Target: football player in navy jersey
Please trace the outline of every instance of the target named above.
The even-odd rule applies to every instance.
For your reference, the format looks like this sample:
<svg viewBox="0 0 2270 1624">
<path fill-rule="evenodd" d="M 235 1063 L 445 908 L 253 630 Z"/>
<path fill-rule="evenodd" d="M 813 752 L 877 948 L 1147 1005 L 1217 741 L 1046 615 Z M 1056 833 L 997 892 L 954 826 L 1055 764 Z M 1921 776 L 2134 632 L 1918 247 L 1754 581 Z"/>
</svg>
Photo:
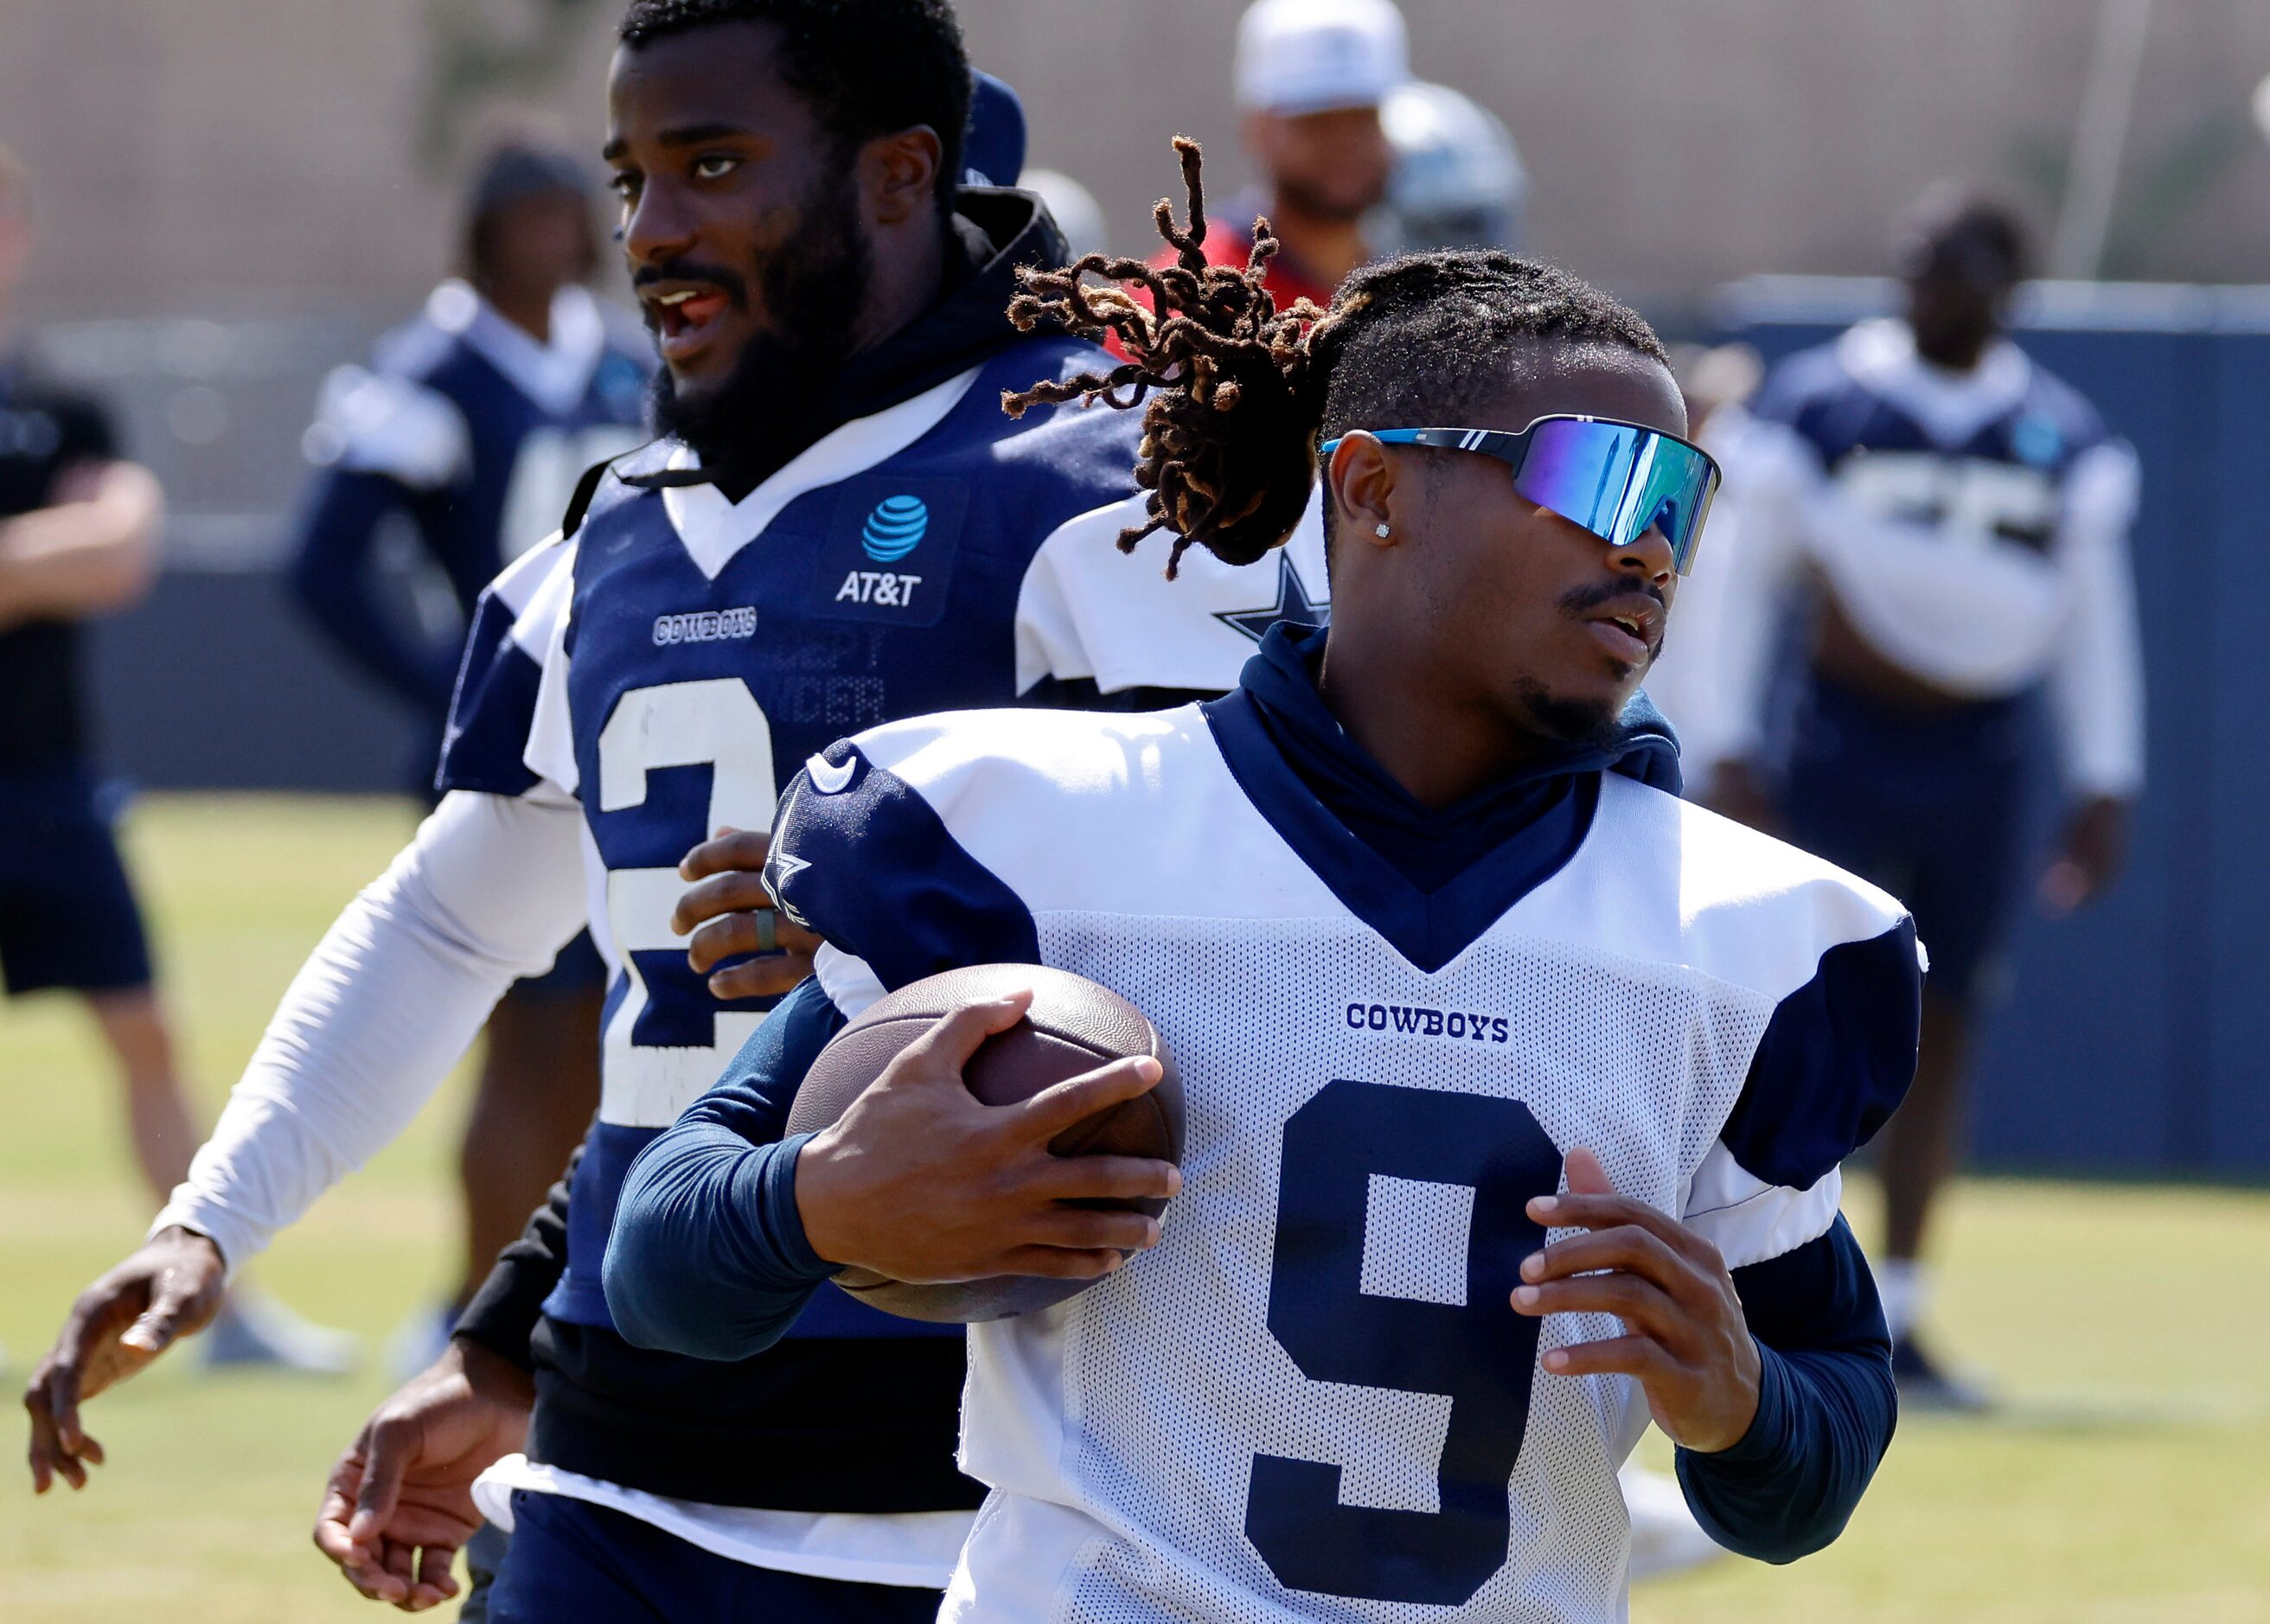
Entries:
<svg viewBox="0 0 2270 1624">
<path fill-rule="evenodd" d="M 464 252 L 467 275 L 436 287 L 419 317 L 381 340 L 369 367 L 342 367 L 330 376 L 306 449 L 322 470 L 302 513 L 289 578 L 295 594 L 342 652 L 414 710 L 421 722 L 415 784 L 430 808 L 433 769 L 448 712 L 463 635 L 427 633 L 383 577 L 377 545 L 389 517 L 406 518 L 468 620 L 480 593 L 510 560 L 553 529 L 583 468 L 644 441 L 643 404 L 652 352 L 635 325 L 596 299 L 585 285 L 599 265 L 589 170 L 570 155 L 520 139 L 499 145 L 485 158 L 470 193 Z M 588 937 L 579 937 L 545 973 L 515 985 L 493 1012 L 459 1161 L 466 1242 L 459 1283 L 441 1313 L 413 1319 L 395 1350 L 406 1375 L 441 1353 L 450 1323 L 577 1144 L 598 1097 L 596 1033 L 605 975 Z"/>
<path fill-rule="evenodd" d="M 1098 1282 L 1057 1308 L 973 1326 L 961 1463 L 990 1487 L 941 1617 L 1008 1624 L 1122 1620 L 1621 1619 L 1628 1533 L 1615 1470 L 1651 1418 L 1675 1442 L 1686 1497 L 1717 1540 L 1753 1557 L 1792 1561 L 1834 1539 L 1869 1482 L 1895 1423 L 1888 1342 L 1866 1260 L 1838 1212 L 1839 1165 L 1895 1108 L 1914 1068 L 1921 968 L 1913 925 L 1894 898 L 1816 858 L 1680 800 L 1675 742 L 1637 693 L 1698 543 L 1717 469 L 1693 445 L 1664 349 L 1639 317 L 1566 274 L 1495 251 L 1414 254 L 1357 271 L 1326 313 L 1276 310 L 1258 276 L 1205 266 L 1197 219 L 1169 234 L 1183 275 L 1149 289 L 1169 320 L 1077 277 L 1128 271 L 1100 257 L 1036 280 L 1022 314 L 1113 325 L 1132 361 L 1071 388 L 1150 402 L 1142 450 L 1151 528 L 1243 564 L 1294 528 L 1322 459 L 1335 583 L 1331 628 L 1275 627 L 1227 698 L 1141 716 L 977 712 L 888 724 L 830 747 L 790 784 L 774 827 L 773 894 L 820 935 L 815 975 L 774 1011 L 713 1091 L 643 1153 L 626 1183 L 604 1278 L 618 1324 L 636 1343 L 738 1360 L 769 1344 L 846 1265 L 916 1282 L 1033 1274 Z M 1019 1020 L 1024 994 L 948 1013 L 829 1128 L 782 1137 L 800 1080 L 828 1039 L 886 991 L 956 966 L 1024 962 L 1087 975 L 1143 1008 L 1176 1061 L 1189 1124 L 1182 1163 L 1049 1153 L 1062 1129 L 1156 1084 L 1157 1060 L 1121 1060 L 1009 1109 L 978 1104 L 958 1074 L 981 1042 Z M 1168 1198 L 1163 1222 L 1112 1202 Z"/>
<path fill-rule="evenodd" d="M 1977 1409 L 1988 1395 L 1940 1367 L 1914 1335 L 1925 1295 L 1920 1258 L 1935 1196 L 1955 1156 L 1973 1029 L 2001 983 L 1999 955 L 2031 859 L 2022 842 L 2031 734 L 2047 713 L 2070 802 L 2060 843 L 2037 888 L 2047 907 L 2062 913 L 2094 897 L 2117 872 L 2143 769 L 2142 681 L 2127 534 L 2137 504 L 2137 459 L 2075 391 L 2032 361 L 2001 330 L 2025 257 L 2019 222 L 1993 203 L 1950 194 L 1926 202 L 1905 241 L 1905 318 L 1870 321 L 1774 371 L 1729 456 L 1742 505 L 1732 571 L 1695 646 L 1716 679 L 1710 714 L 1697 719 L 1706 798 L 1893 889 L 1912 906 L 1932 958 L 1918 1082 L 1884 1139 L 1887 1242 L 1877 1263 L 1903 1390 L 1915 1402 Z M 1802 670 L 1786 741 L 1768 729 L 1769 668 L 1792 600 L 1802 614 Z"/>
<path fill-rule="evenodd" d="M 562 536 L 509 565 L 475 611 L 443 756 L 441 802 L 411 846 L 344 916 L 293 986 L 185 1189 L 146 1247 L 81 1299 L 33 1444 L 43 1463 L 87 1458 L 77 1400 L 197 1321 L 218 1279 L 409 1121 L 511 980 L 543 962 L 588 918 L 610 964 L 600 1110 L 569 1184 L 475 1297 L 442 1360 L 383 1405 L 336 1472 L 316 1539 L 368 1595 L 424 1607 L 454 1590 L 449 1565 L 483 1509 L 514 1530 L 490 1602 L 498 1619 L 931 1617 L 977 1499 L 951 1457 L 964 1364 L 959 1333 L 909 1329 L 837 1294 L 774 1351 L 726 1364 L 635 1349 L 614 1331 L 598 1276 L 620 1177 L 634 1155 L 706 1087 L 807 965 L 801 932 L 739 902 L 712 834 L 768 829 L 778 783 L 845 730 L 945 708 L 1214 693 L 1230 686 L 1270 608 L 1322 598 L 1321 535 L 1312 529 L 1279 569 L 1246 575 L 1207 560 L 1177 590 L 1108 545 L 1139 498 L 1131 476 L 1140 426 L 1123 414 L 1066 407 L 1005 417 L 1000 397 L 1041 376 L 1072 380 L 1105 360 L 1091 342 L 1009 322 L 1018 267 L 1060 263 L 1062 239 L 1030 194 L 956 184 L 971 76 L 945 0 L 635 0 L 611 71 L 609 145 L 624 252 L 664 362 L 657 403 L 666 438 L 595 478 Z"/>
<path fill-rule="evenodd" d="M 111 826 L 120 797 L 104 775 L 91 734 L 82 684 L 83 624 L 138 599 L 154 581 L 164 495 L 151 472 L 122 456 L 103 407 L 42 377 L 12 345 L 8 306 L 29 256 L 30 180 L 18 159 L 0 147 L 0 985 L 13 997 L 55 991 L 76 996 L 89 1012 L 121 1078 L 130 1141 L 139 1172 L 160 1203 L 186 1173 L 197 1138 L 177 1064 L 174 1033 L 156 979 L 138 903 Z M 242 1291 L 230 1301 L 207 1349 L 215 1362 L 278 1363 L 330 1373 L 352 1363 L 352 1339 L 305 1324 L 274 1302 Z"/>
</svg>

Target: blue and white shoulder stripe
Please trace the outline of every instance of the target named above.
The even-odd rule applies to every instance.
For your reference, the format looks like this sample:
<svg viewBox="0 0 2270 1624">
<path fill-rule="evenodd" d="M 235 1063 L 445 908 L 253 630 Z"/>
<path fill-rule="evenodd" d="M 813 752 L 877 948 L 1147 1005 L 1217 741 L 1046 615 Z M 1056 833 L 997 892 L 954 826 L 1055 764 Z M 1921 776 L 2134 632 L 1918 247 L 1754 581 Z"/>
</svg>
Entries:
<svg viewBox="0 0 2270 1624">
<path fill-rule="evenodd" d="M 510 563 L 479 597 L 469 630 L 437 777 L 437 787 L 513 796 L 525 795 L 544 778 L 571 792 L 575 785 L 573 753 L 565 738 L 564 643 L 574 589 L 575 541 L 555 536 Z"/>
</svg>

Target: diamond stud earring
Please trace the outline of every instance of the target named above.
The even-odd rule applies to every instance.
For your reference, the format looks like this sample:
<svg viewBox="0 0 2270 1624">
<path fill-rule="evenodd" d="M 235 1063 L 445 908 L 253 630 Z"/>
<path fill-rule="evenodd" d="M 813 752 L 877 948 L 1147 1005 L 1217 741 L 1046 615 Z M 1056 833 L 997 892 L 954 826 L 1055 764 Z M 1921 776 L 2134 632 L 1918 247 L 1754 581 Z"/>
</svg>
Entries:
<svg viewBox="0 0 2270 1624">
<path fill-rule="evenodd" d="M 1381 522 L 1376 527 L 1376 535 L 1381 538 L 1387 538 L 1391 533 L 1391 527 L 1386 522 Z"/>
</svg>

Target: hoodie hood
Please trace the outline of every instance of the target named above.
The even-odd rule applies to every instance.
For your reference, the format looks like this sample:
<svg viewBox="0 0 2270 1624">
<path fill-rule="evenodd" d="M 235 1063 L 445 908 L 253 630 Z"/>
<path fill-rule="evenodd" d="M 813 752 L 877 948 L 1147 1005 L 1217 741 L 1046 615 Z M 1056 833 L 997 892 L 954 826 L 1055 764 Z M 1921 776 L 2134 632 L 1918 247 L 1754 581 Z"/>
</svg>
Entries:
<svg viewBox="0 0 2270 1624">
<path fill-rule="evenodd" d="M 1530 861 L 1508 871 L 1517 878 L 1492 907 L 1509 906 L 1520 889 L 1542 879 L 1572 856 L 1589 826 L 1600 773 L 1616 772 L 1676 794 L 1679 782 L 1676 744 L 1665 722 L 1643 700 L 1626 710 L 1620 736 L 1606 745 L 1569 745 L 1543 752 L 1503 778 L 1442 808 L 1430 808 L 1416 799 L 1341 727 L 1319 694 L 1316 680 L 1327 634 L 1324 629 L 1280 623 L 1270 630 L 1242 673 L 1238 698 L 1249 701 L 1260 730 L 1309 795 L 1420 893 L 1433 895 L 1471 871 L 1487 871 L 1513 851 L 1527 852 Z"/>
<path fill-rule="evenodd" d="M 1465 810 L 1542 780 L 1586 772 L 1612 771 L 1675 796 L 1682 790 L 1677 738 L 1671 725 L 1643 692 L 1635 695 L 1621 715 L 1618 736 L 1606 743 L 1562 746 L 1540 753 L 1498 784 L 1487 786 L 1450 807 L 1429 812 L 1347 735 L 1324 703 L 1317 681 L 1328 630 L 1282 621 L 1270 629 L 1241 674 L 1241 683 L 1273 722 L 1272 735 L 1282 730 L 1299 735 L 1306 753 L 1333 762 L 1333 774 L 1384 805 L 1398 803 L 1417 818 L 1455 819 Z"/>
<path fill-rule="evenodd" d="M 946 250 L 946 277 L 939 298 L 917 320 L 846 362 L 813 429 L 814 439 L 841 423 L 880 412 L 979 364 L 1030 335 L 1019 332 L 1007 317 L 1020 265 L 1061 266 L 1069 256 L 1065 240 L 1038 195 L 1006 188 L 965 187 L 959 193 Z"/>
</svg>

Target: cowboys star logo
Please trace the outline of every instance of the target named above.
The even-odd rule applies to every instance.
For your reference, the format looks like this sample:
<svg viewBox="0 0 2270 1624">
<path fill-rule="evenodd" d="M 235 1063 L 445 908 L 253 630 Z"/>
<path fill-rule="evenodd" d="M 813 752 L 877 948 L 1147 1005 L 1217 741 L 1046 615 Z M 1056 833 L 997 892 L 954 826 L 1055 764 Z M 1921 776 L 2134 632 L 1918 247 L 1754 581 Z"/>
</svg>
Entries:
<svg viewBox="0 0 2270 1624">
<path fill-rule="evenodd" d="M 1270 627 L 1281 620 L 1309 627 L 1320 627 L 1330 623 L 1330 601 L 1311 599 L 1289 559 L 1280 552 L 1277 558 L 1278 570 L 1275 601 L 1272 604 L 1247 610 L 1215 612 L 1214 618 L 1257 644 Z"/>
</svg>

